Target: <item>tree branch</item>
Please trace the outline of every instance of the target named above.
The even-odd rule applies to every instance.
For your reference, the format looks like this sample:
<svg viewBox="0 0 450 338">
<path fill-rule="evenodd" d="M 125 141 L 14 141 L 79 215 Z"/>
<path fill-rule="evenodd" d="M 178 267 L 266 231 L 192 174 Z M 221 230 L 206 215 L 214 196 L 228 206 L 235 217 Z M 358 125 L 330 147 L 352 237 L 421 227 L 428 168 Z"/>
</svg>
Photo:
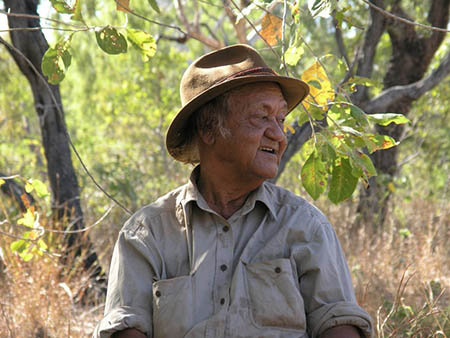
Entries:
<svg viewBox="0 0 450 338">
<path fill-rule="evenodd" d="M 398 86 L 394 86 L 380 93 L 378 96 L 371 100 L 362 104 L 362 107 L 368 114 L 386 112 L 388 107 L 397 101 L 405 97 L 415 100 L 417 99 L 425 93 L 433 88 L 437 85 L 446 77 L 450 74 L 450 51 L 443 60 L 437 69 L 432 72 L 429 76 L 421 80 L 408 85 Z"/>
<path fill-rule="evenodd" d="M 287 138 L 288 142 L 286 150 L 283 155 L 281 159 L 278 171 L 277 176 L 270 181 L 273 183 L 275 183 L 281 175 L 290 159 L 300 150 L 303 145 L 311 136 L 312 130 L 310 122 L 306 122 L 300 126 L 296 121 L 292 126 L 295 132 L 296 133 L 288 133 Z"/>
<path fill-rule="evenodd" d="M 417 26 L 426 29 L 436 31 L 449 33 L 450 31 L 444 28 L 440 27 L 434 27 L 433 22 L 429 19 L 431 19 L 429 15 L 428 21 L 432 23 L 432 26 L 425 25 L 415 22 L 411 20 L 400 17 L 394 14 L 387 11 L 383 8 L 381 8 L 385 6 L 377 6 L 374 1 L 365 0 L 361 0 L 364 2 L 374 9 L 381 13 L 385 16 L 395 20 L 400 21 L 407 24 Z"/>
<path fill-rule="evenodd" d="M 222 0 L 223 6 L 225 10 L 226 14 L 232 23 L 236 33 L 236 35 L 240 43 L 247 44 L 248 44 L 248 41 L 246 35 L 246 27 L 245 23 L 246 23 L 244 18 L 242 18 L 237 22 L 236 23 L 237 17 L 236 15 L 235 15 L 230 7 L 229 2 L 228 0 Z"/>
<path fill-rule="evenodd" d="M 443 29 L 447 26 L 449 18 L 449 14 L 450 0 L 434 0 L 431 5 L 428 14 L 427 21 L 435 28 L 439 27 Z M 435 51 L 440 45 L 445 37 L 445 32 L 439 31 L 434 29 L 432 33 L 429 37 L 424 40 L 425 45 L 428 53 L 431 53 L 433 56 Z"/>
<path fill-rule="evenodd" d="M 370 7 L 370 12 L 371 20 L 370 25 L 366 32 L 364 39 L 363 47 L 358 59 L 357 66 L 356 75 L 364 77 L 371 77 L 376 49 L 379 41 L 385 29 L 385 18 L 381 13 Z M 356 91 L 352 96 L 352 101 L 358 105 L 362 102 L 368 100 L 368 87 L 358 85 Z M 384 0 L 372 0 L 371 2 L 384 9 Z"/>
<path fill-rule="evenodd" d="M 214 49 L 218 49 L 224 47 L 224 44 L 218 40 L 209 37 L 202 34 L 198 23 L 194 26 L 190 24 L 185 14 L 184 7 L 181 0 L 176 0 L 174 2 L 178 17 L 184 26 L 189 36 L 201 42 L 207 46 Z M 195 17 L 198 17 L 198 8 L 197 6 Z"/>
<path fill-rule="evenodd" d="M 14 181 L 14 176 L 10 177 L 6 177 L 1 171 L 0 174 L 0 178 L 4 180 L 4 183 L 0 187 L 0 191 L 11 198 L 16 201 L 21 211 L 27 211 L 27 206 L 26 204 L 30 205 L 34 205 L 35 201 L 32 195 L 28 194 L 25 190 L 23 186 Z"/>
<path fill-rule="evenodd" d="M 352 71 L 351 66 L 351 64 L 347 54 L 346 48 L 343 37 L 342 32 L 338 24 L 338 22 L 335 16 L 335 10 L 333 13 L 333 24 L 335 28 L 335 38 L 338 48 L 339 52 L 344 59 L 348 68 L 350 72 Z"/>
</svg>

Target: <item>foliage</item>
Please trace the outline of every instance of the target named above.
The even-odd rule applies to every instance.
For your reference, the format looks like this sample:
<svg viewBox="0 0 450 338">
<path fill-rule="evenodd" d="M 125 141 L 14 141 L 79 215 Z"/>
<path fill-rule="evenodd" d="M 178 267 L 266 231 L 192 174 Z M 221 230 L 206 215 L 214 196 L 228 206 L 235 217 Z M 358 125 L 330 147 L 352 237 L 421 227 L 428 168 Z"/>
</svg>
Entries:
<svg viewBox="0 0 450 338">
<path fill-rule="evenodd" d="M 301 123 L 309 121 L 313 126 L 320 125 L 320 121 L 326 119 L 328 127 L 314 134 L 314 162 L 312 158 L 302 170 L 302 183 L 310 195 L 316 200 L 329 186 L 328 196 L 332 202 L 338 203 L 350 197 L 356 189 L 358 178 L 365 182 L 377 173 L 370 159 L 364 152 L 367 147 L 370 153 L 397 145 L 396 141 L 386 136 L 374 134 L 370 122 L 386 125 L 390 123 L 405 123 L 409 121 L 399 114 L 387 114 L 367 117 L 362 110 L 350 103 L 349 96 L 356 85 L 371 85 L 375 83 L 369 79 L 358 77 L 351 77 L 344 83 L 333 85 L 324 67 L 324 59 L 316 57 L 316 61 L 299 76 L 310 85 L 310 96 L 303 102 L 304 112 L 291 114 Z M 286 21 L 279 18 L 271 1 L 252 4 L 242 15 L 250 17 L 257 12 L 263 13 L 260 30 L 256 33 L 270 46 L 287 45 L 287 49 L 278 61 L 282 61 L 282 66 L 296 68 L 305 49 L 312 50 L 301 33 L 301 23 L 304 16 L 329 18 L 333 10 L 337 15 L 338 24 L 345 20 L 349 21 L 351 27 L 353 22 L 345 12 L 348 8 L 337 7 L 337 2 L 330 0 L 316 0 L 308 2 L 309 14 L 302 11 L 297 3 L 289 2 L 291 11 L 290 20 Z M 154 38 L 142 30 L 126 27 L 127 38 L 113 26 L 96 27 L 96 40 L 99 47 L 108 54 L 127 53 L 127 39 L 142 53 L 143 60 L 147 61 L 156 54 L 156 44 Z M 70 64 L 71 56 L 68 50 L 73 33 L 68 38 L 64 37 L 45 54 L 43 61 L 43 70 L 52 83 L 59 83 L 64 77 L 64 73 Z M 68 12 L 69 5 L 61 5 L 62 0 L 58 0 L 57 5 L 52 3 L 55 10 L 61 14 L 71 13 L 77 11 L 81 13 L 81 3 L 77 2 Z M 116 8 L 127 15 L 133 12 L 128 1 L 119 1 Z M 156 2 L 149 2 L 153 9 L 159 12 Z M 285 27 L 289 33 L 284 36 Z M 283 17 L 287 16 L 285 7 Z M 316 166 L 309 166 L 313 162 Z M 82 21 L 88 27 L 86 21 Z"/>
</svg>

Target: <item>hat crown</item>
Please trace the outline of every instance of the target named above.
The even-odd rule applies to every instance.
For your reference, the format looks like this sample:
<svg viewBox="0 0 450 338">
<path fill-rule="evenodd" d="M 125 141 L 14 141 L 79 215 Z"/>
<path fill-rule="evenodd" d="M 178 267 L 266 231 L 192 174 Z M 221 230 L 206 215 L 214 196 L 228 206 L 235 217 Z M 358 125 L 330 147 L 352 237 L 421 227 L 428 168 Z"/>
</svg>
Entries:
<svg viewBox="0 0 450 338">
<path fill-rule="evenodd" d="M 268 68 L 268 67 L 256 50 L 246 45 L 235 45 L 223 49 L 206 54 L 195 61 L 190 65 L 184 74 L 181 81 L 180 92 L 181 100 L 183 106 L 195 97 L 215 85 L 224 81 L 229 77 L 240 72 L 255 68 Z"/>
</svg>

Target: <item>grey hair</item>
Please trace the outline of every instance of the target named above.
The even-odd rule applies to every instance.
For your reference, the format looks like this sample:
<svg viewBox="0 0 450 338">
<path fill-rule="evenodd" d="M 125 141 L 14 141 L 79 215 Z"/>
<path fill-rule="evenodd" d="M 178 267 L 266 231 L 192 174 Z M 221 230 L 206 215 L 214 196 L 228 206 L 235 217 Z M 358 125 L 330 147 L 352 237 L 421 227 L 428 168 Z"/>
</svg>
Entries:
<svg viewBox="0 0 450 338">
<path fill-rule="evenodd" d="M 214 139 L 219 135 L 225 138 L 229 137 L 231 135 L 231 131 L 226 126 L 226 122 L 229 112 L 229 99 L 231 95 L 230 91 L 218 96 L 201 106 L 189 119 L 184 130 L 184 142 L 178 147 L 177 152 L 183 153 L 182 162 L 194 164 L 199 162 L 198 141 L 199 133 L 200 129 L 204 133 L 210 133 Z"/>
</svg>

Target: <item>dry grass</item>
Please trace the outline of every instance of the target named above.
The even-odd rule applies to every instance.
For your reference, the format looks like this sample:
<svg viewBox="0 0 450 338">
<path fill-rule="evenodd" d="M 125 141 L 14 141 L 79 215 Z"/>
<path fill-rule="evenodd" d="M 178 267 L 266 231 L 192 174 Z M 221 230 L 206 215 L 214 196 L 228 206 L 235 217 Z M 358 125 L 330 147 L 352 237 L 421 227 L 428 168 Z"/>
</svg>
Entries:
<svg viewBox="0 0 450 338">
<path fill-rule="evenodd" d="M 356 233 L 350 231 L 354 216 L 352 204 L 344 204 L 336 207 L 327 205 L 322 208 L 336 227 L 351 269 L 358 301 L 373 316 L 377 337 L 450 337 L 450 276 L 449 215 L 444 213 L 442 206 L 421 200 L 411 202 L 398 202 L 384 230 L 379 234 L 372 234 L 362 229 Z M 90 306 L 82 306 L 76 303 L 76 294 L 86 287 L 87 275 L 82 273 L 67 275 L 61 273 L 64 269 L 59 259 L 45 255 L 40 259 L 26 263 L 9 251 L 9 244 L 13 239 L 0 235 L 0 242 L 6 265 L 0 275 L 0 337 L 88 337 L 102 314 L 102 304 L 92 299 Z M 109 254 L 111 247 L 106 247 L 103 252 Z M 109 227 L 104 222 L 101 227 Z M 111 218 L 108 223 L 115 224 Z"/>
</svg>

